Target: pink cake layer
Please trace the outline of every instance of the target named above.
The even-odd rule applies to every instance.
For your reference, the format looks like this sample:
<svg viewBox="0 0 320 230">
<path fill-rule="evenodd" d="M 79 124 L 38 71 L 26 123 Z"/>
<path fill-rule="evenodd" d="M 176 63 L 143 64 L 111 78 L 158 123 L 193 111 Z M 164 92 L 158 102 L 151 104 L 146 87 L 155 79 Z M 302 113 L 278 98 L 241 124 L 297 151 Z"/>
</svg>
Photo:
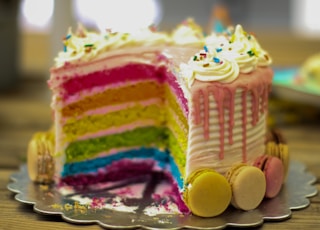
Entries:
<svg viewBox="0 0 320 230">
<path fill-rule="evenodd" d="M 107 69 L 100 71 L 95 72 L 80 76 L 76 76 L 73 78 L 65 82 L 61 86 L 62 92 L 62 96 L 64 99 L 68 97 L 68 95 L 73 95 L 84 90 L 102 86 L 109 85 L 117 83 L 142 80 L 146 80 L 150 81 L 151 79 L 160 82 L 158 83 L 163 83 L 165 79 L 164 78 L 163 74 L 161 74 L 156 66 L 141 64 L 128 64 L 128 65 L 111 69 Z"/>
</svg>

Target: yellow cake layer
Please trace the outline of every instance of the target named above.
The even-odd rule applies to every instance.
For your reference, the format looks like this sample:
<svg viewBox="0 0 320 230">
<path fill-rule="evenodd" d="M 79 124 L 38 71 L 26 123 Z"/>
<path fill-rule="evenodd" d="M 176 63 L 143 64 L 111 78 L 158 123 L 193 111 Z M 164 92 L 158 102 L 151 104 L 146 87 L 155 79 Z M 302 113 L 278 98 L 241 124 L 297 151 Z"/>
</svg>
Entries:
<svg viewBox="0 0 320 230">
<path fill-rule="evenodd" d="M 168 107 L 172 109 L 180 120 L 182 125 L 184 129 L 188 129 L 188 123 L 186 115 L 184 114 L 182 109 L 178 102 L 176 97 L 175 94 L 173 94 L 169 85 L 167 84 L 164 85 L 165 97 L 166 102 L 168 105 Z"/>
<path fill-rule="evenodd" d="M 168 130 L 167 139 L 166 141 L 167 147 L 170 151 L 170 153 L 174 160 L 182 176 L 183 178 L 185 174 L 186 162 L 186 149 L 182 149 L 180 145 L 179 140 L 173 133 L 172 131 Z"/>
<path fill-rule="evenodd" d="M 188 142 L 188 129 L 185 129 L 182 124 L 181 120 L 179 118 L 177 119 L 178 114 L 175 114 L 175 112 L 172 108 L 168 109 L 170 108 L 167 109 L 166 118 L 166 125 L 171 131 L 173 133 L 179 144 L 181 149 L 184 151 L 186 151 Z"/>
<path fill-rule="evenodd" d="M 139 104 L 135 104 L 137 105 L 120 110 L 105 114 L 94 115 L 86 116 L 81 119 L 77 119 L 73 118 L 69 119 L 63 127 L 63 132 L 65 137 L 65 141 L 69 141 L 76 140 L 80 136 L 91 133 L 94 133 L 102 130 L 106 130 L 113 127 L 119 127 L 124 125 L 133 123 L 139 120 L 153 120 L 157 123 L 154 125 L 163 125 L 165 121 L 165 111 L 163 111 L 162 107 L 156 104 L 146 106 Z"/>
</svg>

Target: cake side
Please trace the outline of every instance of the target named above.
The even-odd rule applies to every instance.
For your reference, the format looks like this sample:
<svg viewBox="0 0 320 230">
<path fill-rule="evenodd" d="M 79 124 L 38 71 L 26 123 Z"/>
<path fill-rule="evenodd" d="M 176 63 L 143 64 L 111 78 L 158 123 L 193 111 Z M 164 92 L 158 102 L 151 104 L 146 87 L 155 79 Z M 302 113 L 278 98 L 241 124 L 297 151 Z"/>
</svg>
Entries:
<svg viewBox="0 0 320 230">
<path fill-rule="evenodd" d="M 190 58 L 188 65 L 181 65 L 182 73 L 187 85 L 191 110 L 189 118 L 190 129 L 187 166 L 187 176 L 197 169 L 206 168 L 214 169 L 223 174 L 236 162 L 251 163 L 258 156 L 265 152 L 266 119 L 268 110 L 268 98 L 271 88 L 273 73 L 270 67 L 271 59 L 266 51 L 261 48 L 254 36 L 246 33 L 239 24 L 228 34 L 211 36 L 207 46 Z"/>
<path fill-rule="evenodd" d="M 240 74 L 238 79 L 227 85 L 219 83 L 212 84 L 198 81 L 194 83 L 192 90 L 194 108 L 191 119 L 189 141 L 187 175 L 201 168 L 209 168 L 214 169 L 220 173 L 225 174 L 230 167 L 236 162 L 241 162 L 251 164 L 255 158 L 265 152 L 265 137 L 267 128 L 268 102 L 268 96 L 271 88 L 271 84 L 273 73 L 270 68 L 259 68 L 248 74 Z"/>
<path fill-rule="evenodd" d="M 202 201 L 201 197 L 205 193 L 209 203 L 218 198 L 228 202 L 238 209 L 247 210 L 255 209 L 264 198 L 268 182 L 261 170 L 252 165 L 257 157 L 265 154 L 265 140 L 267 128 L 268 98 L 271 88 L 273 72 L 269 66 L 272 60 L 266 51 L 262 49 L 254 36 L 245 32 L 239 24 L 235 28 L 223 34 L 212 36 L 210 42 L 200 51 L 191 57 L 187 65 L 181 65 L 182 75 L 185 79 L 190 111 L 189 122 L 190 129 L 188 140 L 186 183 L 184 190 L 184 199 L 193 213 L 202 213 L 201 216 L 214 216 L 224 212 L 226 207 L 224 202 L 216 202 L 218 206 L 208 207 L 204 205 L 199 206 L 189 202 L 196 200 Z M 209 170 L 224 175 L 232 190 L 230 197 L 222 194 L 229 194 L 229 189 L 225 187 L 225 181 L 221 179 L 216 179 L 215 189 L 205 191 L 201 181 L 210 180 L 208 175 L 200 180 L 200 176 Z M 241 166 L 242 176 L 231 180 L 229 176 L 235 167 Z M 253 183 L 261 185 L 258 191 L 253 191 L 250 187 Z M 251 197 L 255 199 L 250 200 L 250 205 L 246 205 Z M 216 188 L 221 192 L 215 192 Z"/>
</svg>

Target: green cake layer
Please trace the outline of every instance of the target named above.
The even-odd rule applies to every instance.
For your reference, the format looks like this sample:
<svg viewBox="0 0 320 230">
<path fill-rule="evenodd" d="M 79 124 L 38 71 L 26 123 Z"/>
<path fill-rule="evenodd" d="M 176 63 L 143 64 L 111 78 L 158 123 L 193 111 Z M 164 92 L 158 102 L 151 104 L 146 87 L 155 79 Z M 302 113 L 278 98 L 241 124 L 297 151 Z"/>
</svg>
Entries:
<svg viewBox="0 0 320 230">
<path fill-rule="evenodd" d="M 184 151 L 181 147 L 173 133 L 166 127 L 156 127 L 144 127 L 113 135 L 79 141 L 70 143 L 66 150 L 66 163 L 76 162 L 81 161 L 92 158 L 101 152 L 106 151 L 117 148 L 142 146 L 145 147 L 155 146 L 161 149 L 162 148 L 169 147 L 170 151 L 171 151 L 174 158 L 178 159 L 180 163 L 184 163 L 185 156 Z M 81 151 L 81 155 L 77 154 Z"/>
</svg>

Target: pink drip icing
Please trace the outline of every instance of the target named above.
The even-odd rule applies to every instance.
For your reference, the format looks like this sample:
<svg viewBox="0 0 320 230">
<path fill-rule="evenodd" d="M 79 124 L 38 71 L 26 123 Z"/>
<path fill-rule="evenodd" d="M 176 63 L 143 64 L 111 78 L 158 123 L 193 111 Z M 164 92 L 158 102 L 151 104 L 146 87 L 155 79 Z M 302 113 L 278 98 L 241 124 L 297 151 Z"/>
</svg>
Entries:
<svg viewBox="0 0 320 230">
<path fill-rule="evenodd" d="M 232 132 L 234 125 L 234 105 L 235 95 L 235 91 L 233 91 L 229 90 L 230 99 L 229 102 L 230 103 L 229 108 L 229 129 L 228 134 L 229 144 L 232 145 L 233 143 L 233 132 Z"/>
<path fill-rule="evenodd" d="M 219 134 L 220 140 L 220 145 L 219 158 L 220 160 L 224 159 L 224 117 L 224 103 L 225 97 L 224 88 L 220 88 L 212 86 L 211 85 L 210 90 L 214 97 L 217 104 L 218 110 L 218 116 L 220 128 L 220 136 Z M 209 113 L 208 115 L 207 114 L 209 120 Z M 209 132 L 208 135 L 208 140 L 209 138 Z"/>
<path fill-rule="evenodd" d="M 201 90 L 200 90 L 196 92 L 193 97 L 193 104 L 194 108 L 193 112 L 194 122 L 196 125 L 200 125 L 201 124 L 200 113 L 200 100 L 202 92 Z"/>
<path fill-rule="evenodd" d="M 204 135 L 206 140 L 209 140 L 209 94 L 208 90 L 203 90 L 202 92 L 203 96 L 204 110 L 203 119 L 204 131 Z"/>
<path fill-rule="evenodd" d="M 247 135 L 246 135 L 247 117 L 247 100 L 246 102 L 247 94 L 247 90 L 244 90 L 242 93 L 242 130 L 243 134 L 242 139 L 242 146 L 243 162 L 246 162 L 246 144 L 247 140 L 246 139 Z"/>
<path fill-rule="evenodd" d="M 229 144 L 233 144 L 233 133 L 232 131 L 235 123 L 234 118 L 235 96 L 236 90 L 241 88 L 243 90 L 241 94 L 242 118 L 242 158 L 243 162 L 247 162 L 247 152 L 246 148 L 247 142 L 247 97 L 250 92 L 252 96 L 251 118 L 252 124 L 254 127 L 258 122 L 260 118 L 259 116 L 259 112 L 263 114 L 268 110 L 268 97 L 271 87 L 273 73 L 270 68 L 261 68 L 249 74 L 240 74 L 237 80 L 229 84 L 223 84 L 218 82 L 212 83 L 196 81 L 193 90 L 192 88 L 193 111 L 194 121 L 195 125 L 203 125 L 204 135 L 205 140 L 209 140 L 210 136 L 209 127 L 209 121 L 210 117 L 209 110 L 209 103 L 210 105 L 209 95 L 213 94 L 217 107 L 220 130 L 219 137 L 220 145 L 219 158 L 220 160 L 224 159 L 224 140 L 225 132 L 224 128 L 225 122 L 224 117 L 225 109 L 229 109 L 228 136 Z M 203 104 L 203 117 L 201 120 L 201 104 Z"/>
<path fill-rule="evenodd" d="M 262 114 L 266 111 L 268 107 L 268 102 L 267 104 L 268 99 L 269 91 L 270 93 L 270 88 L 264 87 L 263 89 L 262 96 L 263 94 L 263 99 L 261 101 L 260 109 L 260 113 Z"/>
<path fill-rule="evenodd" d="M 270 91 L 271 93 L 271 85 L 269 85 L 266 89 L 265 87 L 264 100 L 263 99 L 264 108 L 263 106 L 264 111 L 268 111 L 268 96 Z"/>
<path fill-rule="evenodd" d="M 259 103 L 259 99 L 257 89 L 252 89 L 251 93 L 252 95 L 252 105 L 251 109 L 252 113 L 252 125 L 255 126 L 258 121 L 259 117 L 259 110 L 257 109 L 259 106 L 258 101 Z"/>
</svg>

